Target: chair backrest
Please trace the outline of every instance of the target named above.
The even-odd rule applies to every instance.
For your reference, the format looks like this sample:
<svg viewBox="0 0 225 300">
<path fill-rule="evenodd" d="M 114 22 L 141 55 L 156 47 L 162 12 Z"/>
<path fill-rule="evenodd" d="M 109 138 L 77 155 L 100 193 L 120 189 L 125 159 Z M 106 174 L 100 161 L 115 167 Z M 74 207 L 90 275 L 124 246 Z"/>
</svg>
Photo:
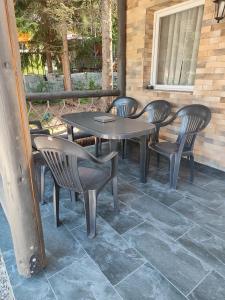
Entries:
<svg viewBox="0 0 225 300">
<path fill-rule="evenodd" d="M 171 105 L 168 101 L 164 100 L 155 100 L 146 105 L 142 111 L 142 113 L 145 113 L 147 118 L 147 121 L 150 123 L 160 123 L 164 121 L 170 115 L 171 111 Z"/>
<path fill-rule="evenodd" d="M 35 137 L 34 141 L 38 150 L 41 152 L 52 173 L 57 184 L 61 187 L 76 191 L 80 193 L 84 191 L 80 180 L 78 168 L 78 159 L 90 159 L 90 155 L 87 151 L 77 144 L 64 139 L 48 136 L 41 136 Z"/>
<path fill-rule="evenodd" d="M 179 132 L 177 140 L 177 143 L 180 143 L 182 138 L 183 138 L 184 134 L 193 132 L 196 134 L 188 136 L 185 142 L 185 146 L 188 148 L 192 149 L 197 133 L 204 129 L 209 123 L 211 119 L 211 112 L 209 108 L 203 105 L 197 104 L 192 104 L 194 105 L 189 105 L 182 108 L 176 113 L 176 118 L 177 116 L 180 120 L 180 125 Z"/>
<path fill-rule="evenodd" d="M 109 112 L 114 108 L 116 109 L 116 113 L 118 116 L 125 117 L 132 116 L 136 112 L 138 107 L 138 103 L 137 100 L 131 97 L 117 97 L 112 103 L 107 112 Z"/>
</svg>

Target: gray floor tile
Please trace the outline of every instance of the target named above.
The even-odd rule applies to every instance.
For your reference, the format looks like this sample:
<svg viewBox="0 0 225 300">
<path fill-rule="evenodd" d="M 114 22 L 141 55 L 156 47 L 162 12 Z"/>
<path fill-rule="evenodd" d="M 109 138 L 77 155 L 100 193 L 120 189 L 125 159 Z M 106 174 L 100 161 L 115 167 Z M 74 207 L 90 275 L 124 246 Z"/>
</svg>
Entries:
<svg viewBox="0 0 225 300">
<path fill-rule="evenodd" d="M 57 228 L 55 227 L 52 216 L 51 216 L 44 219 L 43 226 L 44 235 L 48 265 L 45 271 L 48 277 L 52 275 L 56 272 L 69 265 L 75 261 L 80 259 L 84 254 L 85 256 L 85 251 L 81 247 L 79 243 L 74 239 L 71 233 L 69 233 L 63 225 Z"/>
<path fill-rule="evenodd" d="M 9 226 L 6 218 L 3 211 L 0 205 L 0 248 L 3 254 L 4 254 L 4 252 L 12 249 L 13 247 L 11 235 L 10 228 Z"/>
<path fill-rule="evenodd" d="M 23 281 L 13 289 L 16 300 L 54 300 L 52 299 L 57 300 L 56 299 L 50 285 L 49 284 L 42 273 L 38 277 L 36 274 L 36 276 L 29 279 L 23 279 Z"/>
<path fill-rule="evenodd" d="M 0 250 L 0 299 L 5 300 L 5 299 L 10 300 L 14 300 L 13 292 L 12 289 L 7 272 L 4 261 Z"/>
<path fill-rule="evenodd" d="M 149 172 L 148 176 L 148 180 L 153 180 L 158 182 L 162 184 L 168 184 L 169 182 L 169 174 L 167 169 L 157 169 L 150 172 Z"/>
<path fill-rule="evenodd" d="M 193 300 L 224 300 L 225 298 L 225 279 L 217 273 L 216 272 L 212 272 L 212 273 L 208 275 L 202 283 L 189 295 L 188 299 Z"/>
<path fill-rule="evenodd" d="M 205 206 L 204 206 L 197 202 L 193 200 L 190 196 L 185 196 L 187 197 L 183 199 L 179 201 L 178 201 L 174 204 L 172 206 L 175 210 L 179 212 L 194 222 L 200 225 L 207 230 L 221 238 L 225 240 L 225 215 L 221 215 L 220 212 L 218 212 Z"/>
<path fill-rule="evenodd" d="M 224 180 L 214 179 L 213 180 L 213 181 L 205 186 L 204 188 L 210 191 L 216 192 L 223 195 L 221 196 L 224 196 L 225 194 L 225 187 Z"/>
<path fill-rule="evenodd" d="M 78 262 L 75 262 L 70 266 L 66 268 L 49 279 L 49 280 L 58 300 L 73 300 L 77 299 L 78 300 L 82 299 L 89 300 L 117 300 L 121 299 L 111 285 L 107 280 L 93 261 L 89 257 L 85 257 Z"/>
<path fill-rule="evenodd" d="M 204 188 L 202 188 L 190 183 L 182 181 L 178 186 L 178 191 L 181 191 L 193 198 L 196 201 L 210 208 L 215 209 L 221 207 L 224 203 L 224 195 L 211 191 L 208 190 Z"/>
<path fill-rule="evenodd" d="M 52 202 L 48 202 L 47 204 L 47 202 L 43 204 L 40 204 L 40 209 L 41 217 L 42 219 L 47 217 L 49 216 L 53 216 L 54 213 L 53 208 L 53 204 Z"/>
<path fill-rule="evenodd" d="M 200 187 L 205 186 L 213 181 L 213 177 L 209 175 L 203 173 L 196 170 L 194 172 L 194 179 L 193 184 L 198 186 Z M 181 179 L 187 181 L 185 182 L 189 182 L 190 178 L 189 180 L 190 173 L 189 168 L 185 167 L 187 168 L 183 168 L 179 171 L 179 175 Z"/>
<path fill-rule="evenodd" d="M 198 285 L 188 298 L 192 300 L 224 299 L 224 280 L 220 275 L 225 276 L 225 227 L 224 174 L 214 170 L 204 173 L 202 167 L 195 174 L 195 180 L 193 185 L 188 183 L 189 170 L 183 161 L 179 176 L 178 191 L 171 191 L 168 187 L 168 161 L 162 159 L 158 170 L 155 155 L 151 160 L 149 176 L 146 184 L 140 183 L 139 155 L 138 147 L 128 148 L 128 159 L 119 159 L 119 197 L 123 202 L 120 215 L 115 215 L 112 208 L 113 202 L 110 183 L 100 193 L 97 206 L 99 214 L 104 218 L 98 218 L 98 236 L 93 240 L 87 239 L 85 225 L 84 211 L 82 202 L 71 202 L 69 192 L 62 189 L 60 193 L 60 216 L 64 225 L 55 230 L 53 222 L 52 189 L 52 179 L 48 171 L 46 177 L 45 198 L 48 204 L 41 207 L 47 251 L 48 265 L 46 271 L 28 281 L 18 274 L 16 266 L 9 227 L 0 209 L 0 246 L 11 283 L 16 294 L 16 299 L 23 300 L 55 299 L 46 276 L 50 276 L 51 282 L 59 299 L 121 299 L 109 281 L 114 284 L 118 283 L 117 289 L 124 299 L 135 299 L 168 300 L 185 299 L 176 289 L 180 289 L 185 295 Z M 103 147 L 104 153 L 108 153 L 108 142 Z M 147 218 L 149 222 L 143 223 L 143 217 Z M 86 249 L 90 257 L 83 251 L 82 246 Z M 199 225 L 190 228 L 192 222 Z M 149 265 L 143 255 L 150 261 Z M 1 184 L 0 185 L 0 195 L 2 195 Z M 177 241 L 173 240 L 179 237 Z"/>
<path fill-rule="evenodd" d="M 138 249 L 141 254 L 171 282 L 175 286 L 185 295 L 189 293 L 204 276 L 208 273 L 209 269 L 207 266 L 198 259 L 193 256 L 178 243 L 169 238 L 168 236 L 154 227 L 149 223 L 146 222 L 125 233 L 124 236 L 127 240 L 130 246 Z"/>
<path fill-rule="evenodd" d="M 193 226 L 192 222 L 184 217 L 180 214 L 164 205 L 157 201 L 146 195 L 136 199 L 130 199 L 132 200 L 127 199 L 126 203 L 132 207 L 132 209 L 136 210 L 143 217 L 151 221 L 154 225 L 162 230 L 170 236 L 175 239 L 182 235 L 189 229 Z"/>
<path fill-rule="evenodd" d="M 98 214 L 114 228 L 119 234 L 123 234 L 124 233 L 130 229 L 136 226 L 144 221 L 145 220 L 141 217 L 133 210 L 128 206 L 120 202 L 120 211 L 119 213 L 115 212 L 112 204 L 106 203 L 102 204 L 98 206 Z"/>
<path fill-rule="evenodd" d="M 179 200 L 183 197 L 182 193 L 180 193 L 174 190 L 169 189 L 167 184 L 165 185 L 153 180 L 151 180 L 147 183 L 142 183 L 138 180 L 132 182 L 133 187 L 134 186 L 139 190 L 147 194 L 162 203 L 168 206 L 172 205 L 174 203 Z"/>
<path fill-rule="evenodd" d="M 20 276 L 17 270 L 16 262 L 15 258 L 14 251 L 13 249 L 6 251 L 3 256 L 10 281 L 11 285 L 14 287 L 15 287 L 23 283 L 24 280 L 22 276 Z"/>
<path fill-rule="evenodd" d="M 143 195 L 144 195 L 144 193 L 136 189 L 132 184 L 133 183 L 124 183 L 124 181 L 121 185 L 121 182 L 118 186 L 118 196 L 121 201 L 125 202 L 130 201 L 134 199 L 136 199 Z"/>
<path fill-rule="evenodd" d="M 83 247 L 91 257 L 99 266 L 101 270 L 113 285 L 117 284 L 120 281 L 130 273 L 136 269 L 145 262 L 145 259 L 140 256 L 134 248 L 129 247 L 127 243 L 122 239 L 120 235 L 113 230 L 107 223 L 100 218 L 98 218 L 97 223 L 97 235 L 95 239 L 90 240 L 86 234 L 86 230 L 83 226 L 73 230 L 72 232 L 82 245 Z"/>
<path fill-rule="evenodd" d="M 129 183 L 132 182 L 136 180 L 138 180 L 137 177 L 138 176 L 134 176 L 130 174 L 126 175 L 121 173 L 122 172 L 119 172 L 118 177 L 118 182 L 122 183 L 120 182 L 124 181 Z"/>
<path fill-rule="evenodd" d="M 209 265 L 210 268 L 216 270 L 225 277 L 225 241 L 208 232 L 207 232 L 200 227 L 196 226 L 178 240 L 182 245 L 194 255 Z"/>
<path fill-rule="evenodd" d="M 69 199 L 63 199 L 63 201 L 60 201 L 60 219 L 66 227 L 67 229 L 71 230 L 76 227 L 81 226 L 79 225 L 85 224 L 85 214 L 83 202 L 80 200 L 76 201 L 71 201 L 70 197 Z"/>
<path fill-rule="evenodd" d="M 186 298 L 171 285 L 165 278 L 161 276 L 159 272 L 154 269 L 149 263 L 142 266 L 137 270 L 116 286 L 116 288 L 124 300 L 160 300 L 164 299 L 179 300 L 185 300 Z"/>
<path fill-rule="evenodd" d="M 131 178 L 134 178 L 139 179 L 140 177 L 140 169 L 139 164 L 135 164 L 131 162 L 125 161 L 124 160 L 123 164 L 119 163 L 118 165 L 119 175 L 122 175 L 124 178 L 124 176 L 130 181 Z"/>
</svg>

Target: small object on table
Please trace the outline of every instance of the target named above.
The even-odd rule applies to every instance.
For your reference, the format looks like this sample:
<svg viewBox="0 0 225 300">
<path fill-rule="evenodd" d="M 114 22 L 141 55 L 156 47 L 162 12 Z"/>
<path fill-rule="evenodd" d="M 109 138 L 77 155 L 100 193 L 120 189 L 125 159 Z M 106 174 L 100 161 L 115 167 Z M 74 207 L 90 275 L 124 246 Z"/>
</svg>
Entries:
<svg viewBox="0 0 225 300">
<path fill-rule="evenodd" d="M 116 120 L 115 117 L 109 116 L 96 116 L 98 117 L 94 117 L 94 120 L 99 122 L 104 123 L 112 122 Z"/>
</svg>

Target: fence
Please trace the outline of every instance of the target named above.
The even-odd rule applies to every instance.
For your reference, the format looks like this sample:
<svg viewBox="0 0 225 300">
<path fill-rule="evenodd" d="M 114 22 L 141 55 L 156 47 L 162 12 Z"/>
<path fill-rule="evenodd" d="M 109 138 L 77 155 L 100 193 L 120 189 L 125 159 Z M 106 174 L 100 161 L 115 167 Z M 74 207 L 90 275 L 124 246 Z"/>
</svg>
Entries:
<svg viewBox="0 0 225 300">
<path fill-rule="evenodd" d="M 27 104 L 28 116 L 30 121 L 35 120 L 40 120 L 44 129 L 49 129 L 52 134 L 63 134 L 66 130 L 66 126 L 61 120 L 61 116 L 67 113 L 87 111 L 105 111 L 108 105 L 112 98 L 119 95 L 121 93 L 117 90 L 112 90 L 106 91 L 100 90 L 93 91 L 76 91 L 68 92 L 46 93 L 37 93 L 27 94 Z"/>
</svg>

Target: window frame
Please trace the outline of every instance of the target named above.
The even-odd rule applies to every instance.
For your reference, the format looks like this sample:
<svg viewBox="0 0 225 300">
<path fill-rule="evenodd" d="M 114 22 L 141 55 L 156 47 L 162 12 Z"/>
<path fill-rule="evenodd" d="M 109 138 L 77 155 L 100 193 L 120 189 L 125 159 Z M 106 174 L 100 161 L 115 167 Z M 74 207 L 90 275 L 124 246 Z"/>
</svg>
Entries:
<svg viewBox="0 0 225 300">
<path fill-rule="evenodd" d="M 160 35 L 159 37 L 160 27 L 160 19 L 163 17 L 167 16 L 190 9 L 196 7 L 200 6 L 205 4 L 205 0 L 188 0 L 190 1 L 186 1 L 179 4 L 170 6 L 170 7 L 159 10 L 154 13 L 153 35 L 152 54 L 151 66 L 150 82 L 150 86 L 154 86 L 154 89 L 165 90 L 186 91 L 193 91 L 194 86 L 186 85 L 171 85 L 157 84 L 158 61 L 159 45 L 159 41 Z"/>
</svg>

